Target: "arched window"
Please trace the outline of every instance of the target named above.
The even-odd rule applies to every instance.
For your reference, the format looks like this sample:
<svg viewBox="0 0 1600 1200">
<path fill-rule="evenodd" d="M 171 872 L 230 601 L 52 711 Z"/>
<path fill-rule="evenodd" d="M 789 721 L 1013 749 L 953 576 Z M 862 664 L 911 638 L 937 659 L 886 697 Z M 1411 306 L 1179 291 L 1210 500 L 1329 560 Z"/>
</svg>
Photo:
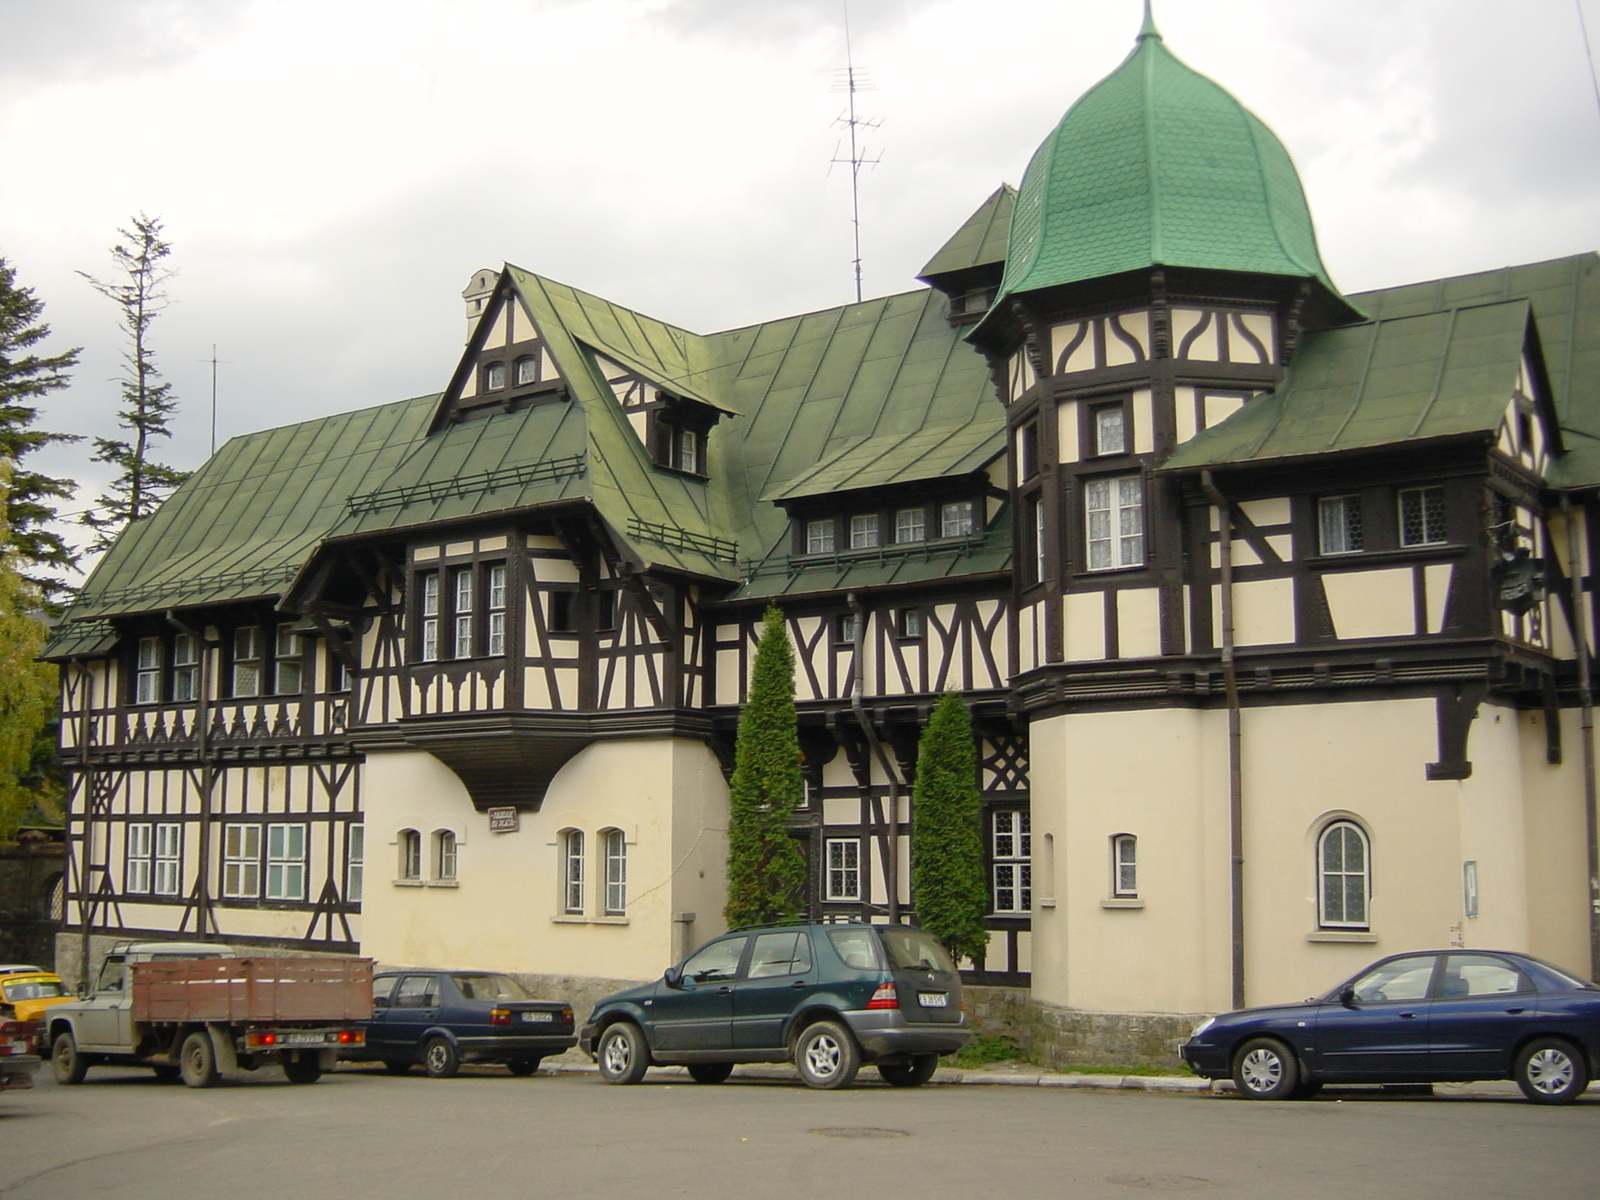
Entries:
<svg viewBox="0 0 1600 1200">
<path fill-rule="evenodd" d="M 499 390 L 505 388 L 506 373 L 505 364 L 496 362 L 485 365 L 484 371 L 484 386 L 486 391 Z"/>
<path fill-rule="evenodd" d="M 562 881 L 563 911 L 569 914 L 582 914 L 584 910 L 584 834 L 582 830 L 571 829 L 562 834 Z"/>
<path fill-rule="evenodd" d="M 517 359 L 514 365 L 514 383 L 519 386 L 537 382 L 537 359 L 532 356 L 525 356 Z"/>
<path fill-rule="evenodd" d="M 400 878 L 404 880 L 415 880 L 421 878 L 422 864 L 422 841 L 420 833 L 412 828 L 399 832 L 399 862 Z"/>
<path fill-rule="evenodd" d="M 607 915 L 622 915 L 626 913 L 627 885 L 626 844 L 624 832 L 619 829 L 609 829 L 602 833 L 605 861 L 605 911 Z"/>
<path fill-rule="evenodd" d="M 1130 834 L 1119 834 L 1112 837 L 1113 865 L 1113 896 L 1117 898 L 1136 898 L 1138 894 L 1137 863 L 1137 838 Z"/>
<path fill-rule="evenodd" d="M 457 839 L 454 832 L 447 830 L 439 830 L 434 833 L 434 859 L 435 879 L 441 881 L 454 881 L 457 877 Z"/>
<path fill-rule="evenodd" d="M 1370 865 L 1370 848 L 1366 832 L 1351 821 L 1336 821 L 1323 830 L 1318 842 L 1319 924 L 1324 927 L 1365 928 L 1369 927 Z"/>
</svg>

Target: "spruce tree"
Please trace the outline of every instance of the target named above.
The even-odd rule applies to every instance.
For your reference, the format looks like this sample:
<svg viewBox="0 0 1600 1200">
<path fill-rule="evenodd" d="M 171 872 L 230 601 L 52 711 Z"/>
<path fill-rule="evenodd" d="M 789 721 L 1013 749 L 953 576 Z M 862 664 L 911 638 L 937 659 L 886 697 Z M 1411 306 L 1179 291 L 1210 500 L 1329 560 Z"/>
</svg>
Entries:
<svg viewBox="0 0 1600 1200">
<path fill-rule="evenodd" d="M 753 662 L 748 693 L 740 714 L 733 775 L 730 784 L 730 817 L 727 871 L 728 899 L 724 914 L 729 927 L 764 923 L 800 915 L 804 908 L 805 864 L 798 845 L 789 828 L 789 819 L 802 797 L 803 787 L 794 695 L 794 655 L 781 612 L 769 606 Z"/>
<path fill-rule="evenodd" d="M 971 715 L 960 697 L 948 692 L 940 698 L 920 739 L 912 812 L 912 869 L 913 899 L 918 924 L 935 935 L 956 958 L 982 959 L 989 941 L 986 923 L 989 901 L 984 867 L 980 800 L 976 780 L 976 755 Z"/>
<path fill-rule="evenodd" d="M 108 491 L 82 519 L 97 532 L 91 549 L 108 548 L 128 524 L 152 513 L 169 492 L 189 476 L 151 458 L 153 439 L 170 436 L 169 421 L 177 407 L 169 382 L 162 382 L 149 345 L 149 327 L 168 303 L 165 285 L 176 273 L 164 264 L 172 249 L 164 239 L 161 220 L 139 214 L 131 219 L 132 229 L 118 229 L 122 241 L 110 248 L 118 276 L 107 281 L 79 271 L 95 289 L 118 305 L 129 344 L 125 352 L 118 424 L 131 435 L 128 439 L 94 438 L 96 449 L 91 461 L 107 463 L 118 471 Z"/>
<path fill-rule="evenodd" d="M 38 401 L 69 382 L 67 369 L 77 363 L 78 348 L 41 356 L 35 349 L 51 333 L 40 319 L 44 306 L 29 288 L 18 286 L 14 269 L 0 257 L 0 458 L 9 462 L 11 474 L 3 516 L 8 535 L 5 544 L 14 556 L 14 568 L 49 601 L 64 587 L 49 571 L 66 571 L 75 568 L 76 554 L 59 535 L 45 526 L 57 518 L 56 500 L 71 498 L 77 484 L 25 469 L 20 463 L 29 453 L 53 443 L 81 440 L 76 436 L 33 429 L 39 415 Z"/>
<path fill-rule="evenodd" d="M 54 666 L 35 661 L 47 638 L 40 593 L 18 570 L 20 555 L 7 538 L 0 542 L 0 842 L 11 838 L 19 821 L 32 810 L 50 808 L 60 788 L 49 772 L 40 770 L 41 737 L 56 713 L 57 672 Z M 0 462 L 0 488 L 9 485 L 10 470 Z"/>
</svg>

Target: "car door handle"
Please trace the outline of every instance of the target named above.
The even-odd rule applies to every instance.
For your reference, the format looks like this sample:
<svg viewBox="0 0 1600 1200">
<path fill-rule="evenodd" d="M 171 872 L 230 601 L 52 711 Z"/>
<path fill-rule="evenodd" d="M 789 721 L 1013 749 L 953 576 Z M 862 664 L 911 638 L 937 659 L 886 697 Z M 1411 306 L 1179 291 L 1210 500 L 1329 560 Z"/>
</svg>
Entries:
<svg viewBox="0 0 1600 1200">
<path fill-rule="evenodd" d="M 731 994 L 732 990 L 730 986 L 723 986 L 718 989 L 716 994 L 721 995 L 726 995 Z"/>
<path fill-rule="evenodd" d="M 808 982 L 804 980 L 795 980 L 790 986 L 795 989 L 801 989 L 809 986 Z"/>
<path fill-rule="evenodd" d="M 1398 1014 L 1401 1019 L 1414 1019 L 1417 1014 L 1415 1012 L 1405 1011 Z"/>
<path fill-rule="evenodd" d="M 1506 1013 L 1513 1015 L 1521 1014 L 1526 1011 L 1525 1007 L 1515 1007 L 1506 1009 Z"/>
</svg>

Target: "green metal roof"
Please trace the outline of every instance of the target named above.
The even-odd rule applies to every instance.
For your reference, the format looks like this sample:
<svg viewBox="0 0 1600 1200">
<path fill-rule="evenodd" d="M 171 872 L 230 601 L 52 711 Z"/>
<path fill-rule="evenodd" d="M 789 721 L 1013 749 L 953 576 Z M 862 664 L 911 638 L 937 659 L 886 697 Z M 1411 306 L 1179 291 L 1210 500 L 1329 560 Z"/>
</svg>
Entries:
<svg viewBox="0 0 1600 1200">
<path fill-rule="evenodd" d="M 1252 402 L 1225 421 L 1185 443 L 1165 463 L 1167 469 L 1289 458 L 1497 429 L 1516 386 L 1531 310 L 1525 298 L 1343 326 L 1307 335 L 1282 388 Z"/>
<path fill-rule="evenodd" d="M 1161 265 L 1304 277 L 1315 280 L 1334 297 L 1339 296 L 1320 259 L 1312 220 L 1294 164 L 1276 136 L 1226 90 L 1188 67 L 1168 51 L 1160 35 L 1148 24 L 1128 58 L 1073 106 L 1036 152 L 1024 175 L 1011 226 L 1006 270 L 999 297 Z"/>
<path fill-rule="evenodd" d="M 1005 450 L 1004 430 L 985 423 L 955 423 L 924 426 L 914 431 L 866 438 L 820 462 L 817 466 L 760 497 L 764 501 L 778 501 L 964 475 L 985 466 Z"/>
<path fill-rule="evenodd" d="M 1017 191 L 1010 184 L 1004 184 L 990 195 L 922 269 L 917 277 L 924 280 L 980 266 L 1004 264 L 1006 257 L 1009 234 Z"/>
</svg>

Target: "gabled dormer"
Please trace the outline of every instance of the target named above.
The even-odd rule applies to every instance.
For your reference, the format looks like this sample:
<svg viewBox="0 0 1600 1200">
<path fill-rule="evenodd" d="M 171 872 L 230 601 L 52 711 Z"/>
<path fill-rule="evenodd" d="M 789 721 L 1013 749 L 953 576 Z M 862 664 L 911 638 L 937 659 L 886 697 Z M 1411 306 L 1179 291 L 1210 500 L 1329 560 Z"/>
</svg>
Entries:
<svg viewBox="0 0 1600 1200">
<path fill-rule="evenodd" d="M 595 364 L 653 463 L 660 467 L 696 478 L 708 476 L 706 451 L 711 430 L 727 411 L 695 398 L 685 396 L 660 384 L 596 351 L 593 356 Z"/>
<path fill-rule="evenodd" d="M 476 271 L 463 293 L 468 323 L 468 341 L 464 354 L 442 398 L 430 433 L 448 425 L 520 410 L 536 404 L 568 400 L 570 394 L 557 362 L 506 272 Z"/>
<path fill-rule="evenodd" d="M 1004 272 L 1006 251 L 1016 191 L 1010 184 L 1004 184 L 985 200 L 919 273 L 919 278 L 949 297 L 948 318 L 952 326 L 977 323 L 993 304 Z"/>
</svg>

